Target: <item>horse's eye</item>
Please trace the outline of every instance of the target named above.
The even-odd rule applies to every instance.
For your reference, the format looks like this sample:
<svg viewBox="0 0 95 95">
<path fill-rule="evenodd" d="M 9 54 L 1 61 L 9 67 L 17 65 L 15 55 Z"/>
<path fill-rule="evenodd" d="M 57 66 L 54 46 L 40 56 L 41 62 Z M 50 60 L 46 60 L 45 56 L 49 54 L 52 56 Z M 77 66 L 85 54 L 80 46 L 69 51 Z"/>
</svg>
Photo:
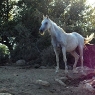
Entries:
<svg viewBox="0 0 95 95">
<path fill-rule="evenodd" d="M 44 24 L 47 25 L 49 23 L 47 22 Z"/>
</svg>

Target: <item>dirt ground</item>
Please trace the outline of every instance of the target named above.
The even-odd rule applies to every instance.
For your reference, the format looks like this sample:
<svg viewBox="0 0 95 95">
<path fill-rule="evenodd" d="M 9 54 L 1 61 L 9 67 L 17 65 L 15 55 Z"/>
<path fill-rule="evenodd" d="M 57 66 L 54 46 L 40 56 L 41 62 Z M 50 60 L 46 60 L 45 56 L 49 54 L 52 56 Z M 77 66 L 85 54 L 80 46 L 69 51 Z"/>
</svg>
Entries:
<svg viewBox="0 0 95 95">
<path fill-rule="evenodd" d="M 55 69 L 40 69 L 24 68 L 20 67 L 6 66 L 1 66 L 0 69 L 0 93 L 10 93 L 10 95 L 95 95 L 94 91 L 93 93 L 86 90 L 82 88 L 80 88 L 78 87 L 79 81 L 77 82 L 78 81 L 73 82 L 75 81 L 70 81 L 70 80 L 66 82 L 64 83 L 66 83 L 66 87 L 61 85 L 55 81 L 54 82 L 55 75 L 56 77 L 55 73 Z M 43 86 L 36 83 L 36 80 L 40 80 L 39 79 L 44 81 L 48 81 L 50 84 L 50 86 Z M 59 75 L 64 76 L 64 70 L 60 70 L 59 73 Z M 0 95 L 4 95 L 2 94 L 0 94 Z"/>
</svg>

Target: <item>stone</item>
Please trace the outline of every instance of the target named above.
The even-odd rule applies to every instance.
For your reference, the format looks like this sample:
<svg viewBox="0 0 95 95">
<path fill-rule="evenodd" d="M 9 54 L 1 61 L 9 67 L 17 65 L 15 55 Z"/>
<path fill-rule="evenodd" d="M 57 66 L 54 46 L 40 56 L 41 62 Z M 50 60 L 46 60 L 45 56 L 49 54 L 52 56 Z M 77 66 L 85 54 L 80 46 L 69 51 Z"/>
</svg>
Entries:
<svg viewBox="0 0 95 95">
<path fill-rule="evenodd" d="M 39 69 L 46 69 L 46 66 L 40 66 Z"/>
<path fill-rule="evenodd" d="M 67 85 L 60 79 L 56 79 L 54 80 L 60 84 L 60 85 L 65 86 Z"/>
<path fill-rule="evenodd" d="M 11 95 L 13 94 L 7 93 L 0 93 L 0 95 Z"/>
<path fill-rule="evenodd" d="M 41 66 L 39 64 L 35 64 L 33 67 L 36 69 L 37 69 Z"/>
<path fill-rule="evenodd" d="M 95 92 L 95 77 L 91 78 L 92 79 L 82 81 L 79 85 L 79 88 L 82 88 L 87 90 L 91 92 Z"/>
<path fill-rule="evenodd" d="M 15 64 L 18 66 L 21 66 L 26 65 L 26 61 L 24 60 L 18 60 L 18 62 L 17 60 Z"/>
<path fill-rule="evenodd" d="M 50 86 L 50 83 L 46 81 L 40 80 L 36 80 L 36 84 L 42 85 L 45 86 Z"/>
</svg>

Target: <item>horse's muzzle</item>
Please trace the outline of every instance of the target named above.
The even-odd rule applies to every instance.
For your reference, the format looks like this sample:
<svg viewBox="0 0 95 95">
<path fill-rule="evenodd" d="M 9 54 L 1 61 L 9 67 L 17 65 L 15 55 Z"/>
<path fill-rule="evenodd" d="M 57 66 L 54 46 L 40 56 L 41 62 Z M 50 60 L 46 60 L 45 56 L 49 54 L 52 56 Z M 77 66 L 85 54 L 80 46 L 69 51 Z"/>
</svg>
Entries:
<svg viewBox="0 0 95 95">
<path fill-rule="evenodd" d="M 45 32 L 41 29 L 39 29 L 39 32 L 42 36 L 44 33 Z"/>
</svg>

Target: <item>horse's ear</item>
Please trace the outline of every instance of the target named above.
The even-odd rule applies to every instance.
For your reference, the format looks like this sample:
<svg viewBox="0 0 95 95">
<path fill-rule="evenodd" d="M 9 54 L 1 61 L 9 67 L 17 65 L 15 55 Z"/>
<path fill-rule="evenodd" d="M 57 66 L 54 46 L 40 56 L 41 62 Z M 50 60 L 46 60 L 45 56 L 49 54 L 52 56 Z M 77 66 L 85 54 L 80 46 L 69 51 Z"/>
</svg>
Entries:
<svg viewBox="0 0 95 95">
<path fill-rule="evenodd" d="M 49 17 L 47 14 L 46 16 L 47 20 Z"/>
<path fill-rule="evenodd" d="M 43 14 L 43 19 L 47 18 L 48 20 L 49 16 L 48 15 L 44 16 Z"/>
<path fill-rule="evenodd" d="M 43 16 L 43 20 L 45 18 L 44 14 Z"/>
</svg>

